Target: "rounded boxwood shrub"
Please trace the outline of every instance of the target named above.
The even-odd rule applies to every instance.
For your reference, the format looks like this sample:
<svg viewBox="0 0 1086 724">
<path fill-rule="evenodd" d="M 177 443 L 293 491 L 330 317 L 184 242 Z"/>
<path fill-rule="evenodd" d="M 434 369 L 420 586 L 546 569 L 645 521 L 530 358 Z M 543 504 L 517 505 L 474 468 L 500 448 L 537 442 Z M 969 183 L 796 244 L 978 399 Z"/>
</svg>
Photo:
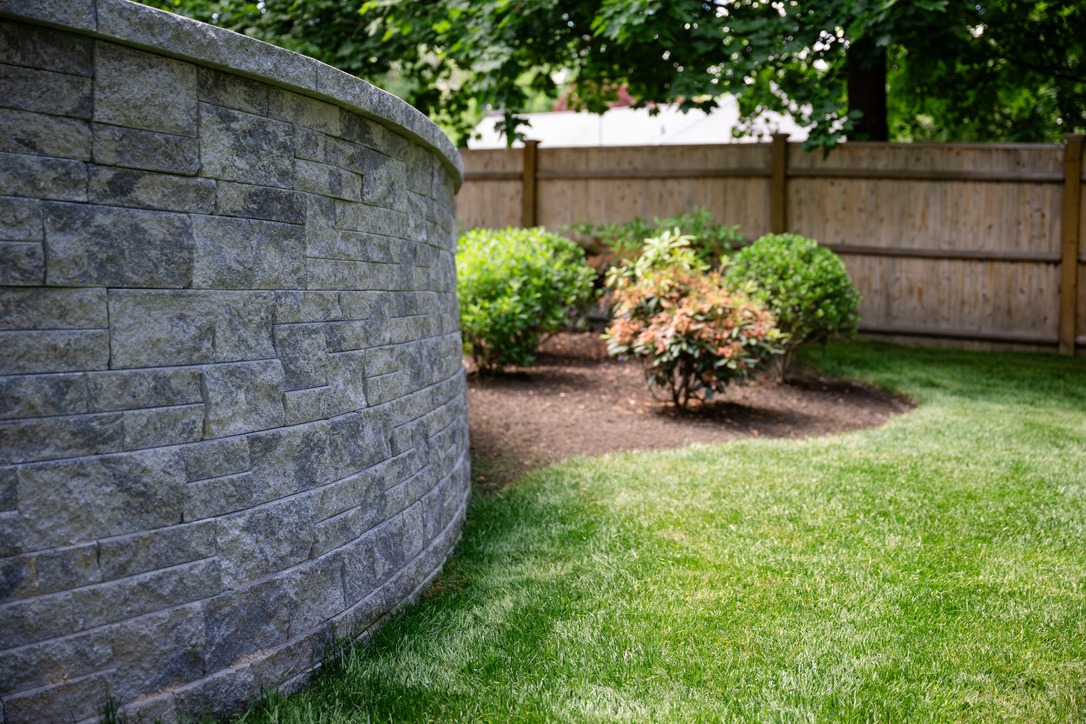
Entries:
<svg viewBox="0 0 1086 724">
<path fill-rule="evenodd" d="M 456 257 L 458 296 L 464 347 L 482 370 L 492 371 L 507 365 L 531 365 L 542 335 L 565 329 L 570 309 L 584 304 L 592 296 L 594 272 L 586 263 L 583 250 L 572 241 L 538 227 L 529 229 L 472 229 L 461 236 Z"/>
<path fill-rule="evenodd" d="M 776 317 L 778 326 L 789 337 L 778 363 L 781 377 L 787 370 L 797 347 L 807 342 L 824 342 L 832 336 L 854 334 L 858 323 L 860 295 L 848 275 L 845 266 L 838 256 L 812 239 L 792 234 L 770 234 L 762 237 L 732 256 L 725 272 L 727 281 L 734 286 L 753 282 L 753 296 L 765 303 Z"/>
</svg>

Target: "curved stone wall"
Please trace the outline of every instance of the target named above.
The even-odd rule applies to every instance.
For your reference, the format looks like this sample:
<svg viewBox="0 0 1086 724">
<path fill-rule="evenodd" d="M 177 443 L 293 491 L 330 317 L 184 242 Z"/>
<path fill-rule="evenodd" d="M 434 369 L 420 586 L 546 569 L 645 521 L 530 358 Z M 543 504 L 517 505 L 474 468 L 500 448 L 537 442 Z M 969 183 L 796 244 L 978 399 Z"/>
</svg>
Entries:
<svg viewBox="0 0 1086 724">
<path fill-rule="evenodd" d="M 455 292 L 454 194 L 461 180 L 460 156 L 436 127 L 400 100 L 320 63 L 235 34 L 121 0 L 0 0 L 0 557 L 0 722 L 82 721 L 99 716 L 108 698 L 144 720 L 236 711 L 269 687 L 296 689 L 315 665 L 330 633 L 359 634 L 416 594 L 441 566 L 459 534 L 469 491 L 465 392 Z"/>
</svg>

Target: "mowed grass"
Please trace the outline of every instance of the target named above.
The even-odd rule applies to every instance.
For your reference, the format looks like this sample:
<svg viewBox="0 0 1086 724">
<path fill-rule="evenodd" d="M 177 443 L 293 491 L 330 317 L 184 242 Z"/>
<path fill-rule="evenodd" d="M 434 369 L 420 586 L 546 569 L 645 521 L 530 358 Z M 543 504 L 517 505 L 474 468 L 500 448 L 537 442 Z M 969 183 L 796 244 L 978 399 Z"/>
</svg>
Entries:
<svg viewBox="0 0 1086 724">
<path fill-rule="evenodd" d="M 474 497 L 462 542 L 436 589 L 295 697 L 271 699 L 245 716 L 245 721 L 812 721 L 1086 721 L 1086 359 L 914 349 L 858 342 L 810 358 L 824 372 L 866 379 L 916 398 L 919 408 L 877 430 L 805 441 L 761 441 L 577 460 L 531 475 L 500 494 Z"/>
</svg>

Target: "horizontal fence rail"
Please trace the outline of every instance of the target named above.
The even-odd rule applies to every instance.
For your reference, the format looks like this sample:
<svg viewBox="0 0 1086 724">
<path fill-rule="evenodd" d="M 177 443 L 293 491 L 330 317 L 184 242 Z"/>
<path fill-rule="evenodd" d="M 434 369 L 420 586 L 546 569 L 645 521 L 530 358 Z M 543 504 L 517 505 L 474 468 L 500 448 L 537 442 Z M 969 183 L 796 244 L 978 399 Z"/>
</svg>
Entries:
<svg viewBox="0 0 1086 724">
<path fill-rule="evenodd" d="M 1065 354 L 1086 351 L 1086 268 L 1082 135 L 1068 135 L 1064 144 L 842 144 L 829 154 L 807 153 L 780 134 L 769 143 L 698 146 L 546 148 L 531 140 L 522 149 L 462 150 L 466 179 L 458 197 L 458 221 L 462 227 L 545 226 L 554 230 L 577 222 L 606 223 L 675 215 L 705 206 L 720 223 L 739 225 L 749 238 L 783 230 L 809 236 L 841 255 L 863 296 L 861 331 L 872 334 L 1015 344 L 1056 349 Z"/>
</svg>

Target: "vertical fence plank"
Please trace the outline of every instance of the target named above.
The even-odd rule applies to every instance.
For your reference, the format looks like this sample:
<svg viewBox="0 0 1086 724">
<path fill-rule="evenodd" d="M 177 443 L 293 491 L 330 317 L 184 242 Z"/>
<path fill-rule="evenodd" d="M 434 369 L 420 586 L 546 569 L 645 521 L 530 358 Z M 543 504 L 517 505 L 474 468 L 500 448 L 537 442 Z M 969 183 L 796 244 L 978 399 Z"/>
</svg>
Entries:
<svg viewBox="0 0 1086 724">
<path fill-rule="evenodd" d="M 536 226 L 537 222 L 537 165 L 539 140 L 526 140 L 523 151 L 522 206 L 521 226 L 527 228 Z"/>
<path fill-rule="evenodd" d="M 1061 238 L 1062 242 L 1060 288 L 1059 349 L 1061 354 L 1071 355 L 1075 354 L 1078 269 L 1079 237 L 1081 208 L 1080 201 L 1082 167 L 1083 135 L 1069 135 L 1065 136 L 1063 199 Z"/>
<path fill-rule="evenodd" d="M 776 133 L 772 137 L 770 208 L 770 229 L 772 233 L 784 233 L 787 229 L 787 190 L 788 134 Z"/>
</svg>

